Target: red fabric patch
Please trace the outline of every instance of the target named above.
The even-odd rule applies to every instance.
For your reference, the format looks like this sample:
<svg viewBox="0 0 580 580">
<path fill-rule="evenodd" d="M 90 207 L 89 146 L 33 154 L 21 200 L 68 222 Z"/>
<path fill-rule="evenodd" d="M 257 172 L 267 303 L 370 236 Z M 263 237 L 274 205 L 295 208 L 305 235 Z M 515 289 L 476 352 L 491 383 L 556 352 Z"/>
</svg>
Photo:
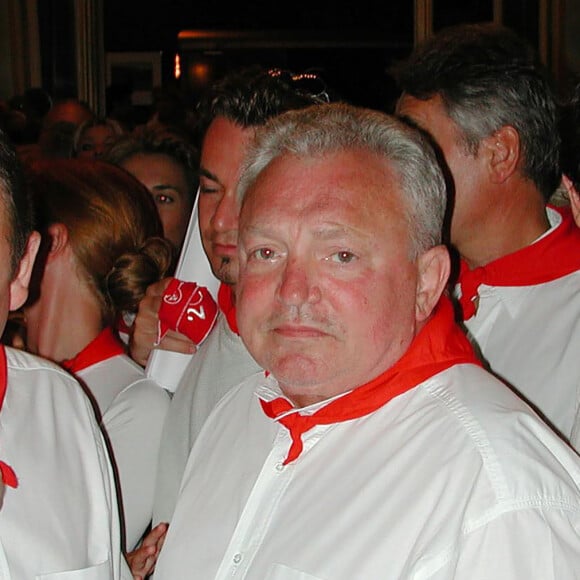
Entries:
<svg viewBox="0 0 580 580">
<path fill-rule="evenodd" d="M 164 337 L 169 330 L 175 330 L 187 336 L 197 345 L 201 344 L 209 334 L 217 319 L 218 309 L 217 305 L 211 294 L 207 289 L 192 282 L 185 282 L 174 278 L 170 283 L 164 293 L 159 311 L 159 330 L 158 343 Z"/>
<path fill-rule="evenodd" d="M 4 345 L 0 345 L 0 411 L 2 409 L 7 389 L 7 367 L 6 354 Z M 0 472 L 5 485 L 15 488 L 18 486 L 18 481 L 15 473 L 11 467 L 4 462 L 0 460 Z"/>
</svg>

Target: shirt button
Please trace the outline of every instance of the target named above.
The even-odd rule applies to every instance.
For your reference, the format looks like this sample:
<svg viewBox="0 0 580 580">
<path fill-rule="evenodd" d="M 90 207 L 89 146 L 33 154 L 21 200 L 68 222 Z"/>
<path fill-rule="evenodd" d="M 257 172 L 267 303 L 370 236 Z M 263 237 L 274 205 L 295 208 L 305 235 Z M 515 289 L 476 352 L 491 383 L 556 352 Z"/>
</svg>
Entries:
<svg viewBox="0 0 580 580">
<path fill-rule="evenodd" d="M 239 564 L 242 560 L 242 554 L 238 553 L 234 555 L 233 560 L 234 564 Z"/>
<path fill-rule="evenodd" d="M 283 463 L 279 463 L 277 464 L 276 464 L 275 468 L 277 471 L 281 471 L 285 468 L 284 467 Z"/>
</svg>

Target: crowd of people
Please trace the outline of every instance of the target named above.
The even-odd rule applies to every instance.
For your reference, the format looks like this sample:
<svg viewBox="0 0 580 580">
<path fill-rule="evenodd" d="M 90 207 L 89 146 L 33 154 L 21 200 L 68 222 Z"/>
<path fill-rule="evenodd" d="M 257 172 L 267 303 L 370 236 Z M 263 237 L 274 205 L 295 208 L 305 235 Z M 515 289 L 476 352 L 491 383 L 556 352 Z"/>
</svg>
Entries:
<svg viewBox="0 0 580 580">
<path fill-rule="evenodd" d="M 0 250 L 5 266 L 0 274 L 0 488 L 0 579 L 289 579 L 580 579 L 580 203 L 580 91 L 564 100 L 534 50 L 511 30 L 486 23 L 445 29 L 418 47 L 392 71 L 401 91 L 394 111 L 371 110 L 342 100 L 300 75 L 254 67 L 232 71 L 206 90 L 192 112 L 196 126 L 169 124 L 159 112 L 144 126 L 127 128 L 113 118 L 100 118 L 73 99 L 54 103 L 35 90 L 3 113 L 0 137 Z M 147 371 L 151 353 L 172 351 L 188 358 L 171 393 Z M 184 256 L 207 266 L 217 291 L 202 288 L 203 281 L 178 279 Z M 24 109 L 36 105 L 27 124 Z M 201 251 L 192 257 L 195 234 Z"/>
</svg>

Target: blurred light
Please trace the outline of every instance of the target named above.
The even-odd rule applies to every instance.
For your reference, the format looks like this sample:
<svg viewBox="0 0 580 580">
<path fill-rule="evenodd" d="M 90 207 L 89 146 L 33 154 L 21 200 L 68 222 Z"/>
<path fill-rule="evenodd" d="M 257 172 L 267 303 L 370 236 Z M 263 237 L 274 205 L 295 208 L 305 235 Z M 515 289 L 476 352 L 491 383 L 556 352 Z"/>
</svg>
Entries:
<svg viewBox="0 0 580 580">
<path fill-rule="evenodd" d="M 174 75 L 176 79 L 179 79 L 181 75 L 181 67 L 180 58 L 179 54 L 176 53 L 175 57 L 174 66 Z"/>
<path fill-rule="evenodd" d="M 190 71 L 190 76 L 192 80 L 195 84 L 204 85 L 208 82 L 210 75 L 210 67 L 208 63 L 201 62 L 197 62 L 191 66 Z"/>
</svg>

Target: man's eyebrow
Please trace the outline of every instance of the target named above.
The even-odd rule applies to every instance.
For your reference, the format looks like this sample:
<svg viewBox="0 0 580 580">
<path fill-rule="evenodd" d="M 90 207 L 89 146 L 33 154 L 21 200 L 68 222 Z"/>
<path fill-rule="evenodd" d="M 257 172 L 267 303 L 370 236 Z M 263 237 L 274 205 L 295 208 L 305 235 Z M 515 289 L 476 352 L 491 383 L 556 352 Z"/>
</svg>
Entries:
<svg viewBox="0 0 580 580">
<path fill-rule="evenodd" d="M 202 166 L 201 168 L 200 166 L 199 173 L 200 175 L 218 183 L 219 183 L 219 178 L 214 174 Z"/>
<path fill-rule="evenodd" d="M 331 223 L 314 230 L 312 235 L 317 239 L 323 241 L 328 241 L 345 237 L 350 237 L 354 236 L 358 238 L 368 237 L 370 235 L 364 230 L 341 223 Z"/>
<path fill-rule="evenodd" d="M 313 237 L 320 240 L 330 240 L 348 235 L 355 235 L 359 237 L 367 237 L 370 235 L 366 231 L 340 223 L 331 223 L 312 230 Z M 255 235 L 260 235 L 266 237 L 275 237 L 277 231 L 275 226 L 270 223 L 260 224 L 248 225 L 242 228 L 242 231 Z"/>
</svg>

